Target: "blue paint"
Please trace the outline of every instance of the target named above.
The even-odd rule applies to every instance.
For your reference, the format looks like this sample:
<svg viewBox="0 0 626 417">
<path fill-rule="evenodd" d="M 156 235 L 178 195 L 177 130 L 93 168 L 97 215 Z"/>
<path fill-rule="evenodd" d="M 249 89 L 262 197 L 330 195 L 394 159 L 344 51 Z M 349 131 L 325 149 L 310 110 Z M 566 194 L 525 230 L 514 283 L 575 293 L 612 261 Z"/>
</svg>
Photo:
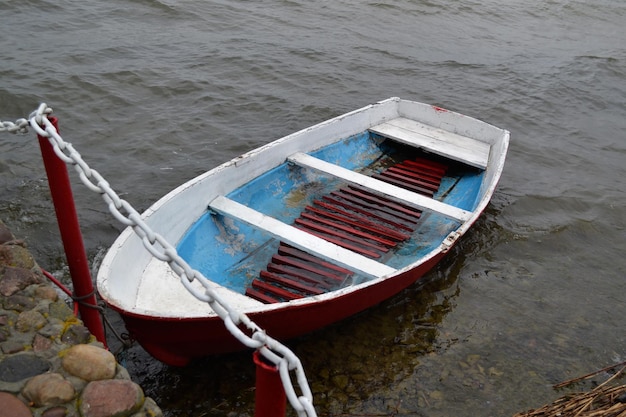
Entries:
<svg viewBox="0 0 626 417">
<path fill-rule="evenodd" d="M 193 267 L 215 282 L 242 293 L 249 284 L 265 267 L 278 246 L 278 242 L 265 233 L 240 222 L 207 212 L 190 229 L 181 240 L 177 248 L 180 255 Z M 230 193 L 227 197 L 286 223 L 291 224 L 314 199 L 318 198 L 341 186 L 337 180 L 285 163 L 264 174 L 242 187 Z M 365 132 L 311 153 L 313 156 L 349 169 L 358 171 L 370 165 L 390 150 L 378 139 Z M 438 246 L 446 235 L 458 227 L 458 223 L 435 213 L 424 214 L 413 239 L 401 244 L 385 262 L 396 268 L 403 267 Z M 436 198 L 466 210 L 472 210 L 477 203 L 477 198 L 484 172 L 465 173 L 462 177 L 456 176 L 445 177 Z"/>
</svg>

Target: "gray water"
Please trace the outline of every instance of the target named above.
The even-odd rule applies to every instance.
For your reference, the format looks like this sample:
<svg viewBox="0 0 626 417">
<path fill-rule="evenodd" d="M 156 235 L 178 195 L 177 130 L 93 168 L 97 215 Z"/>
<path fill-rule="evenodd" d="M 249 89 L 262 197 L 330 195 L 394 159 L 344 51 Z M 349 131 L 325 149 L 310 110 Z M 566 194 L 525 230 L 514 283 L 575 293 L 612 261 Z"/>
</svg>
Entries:
<svg viewBox="0 0 626 417">
<path fill-rule="evenodd" d="M 319 415 L 506 416 L 543 405 L 563 394 L 551 385 L 626 359 L 624 320 L 626 316 L 626 233 L 626 2 L 606 0 L 496 1 L 425 1 L 366 2 L 109 0 L 95 1 L 0 0 L 0 121 L 26 117 L 41 101 L 50 104 L 59 120 L 61 134 L 140 212 L 179 184 L 239 154 L 294 131 L 392 95 L 430 103 L 473 116 L 512 131 L 510 153 L 498 191 L 484 216 L 448 257 L 419 284 L 359 316 L 289 344 L 303 360 Z M 120 356 L 134 378 L 170 417 L 252 415 L 254 372 L 249 353 L 204 359 L 185 369 L 166 368 L 135 345 Z M 24 238 L 42 266 L 69 281 L 35 134 L 19 136 L 2 133 L 0 137 L 0 216 L 18 236 Z M 71 171 L 87 252 L 94 265 L 122 229 L 95 194 L 83 187 Z M 589 382 L 571 389 L 589 389 Z"/>
</svg>

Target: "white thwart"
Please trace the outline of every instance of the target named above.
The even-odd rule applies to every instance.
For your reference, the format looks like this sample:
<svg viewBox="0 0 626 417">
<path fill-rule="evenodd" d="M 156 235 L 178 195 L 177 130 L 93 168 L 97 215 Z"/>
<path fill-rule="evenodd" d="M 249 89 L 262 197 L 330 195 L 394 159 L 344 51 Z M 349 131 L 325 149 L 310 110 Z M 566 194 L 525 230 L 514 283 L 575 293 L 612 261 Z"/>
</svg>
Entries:
<svg viewBox="0 0 626 417">
<path fill-rule="evenodd" d="M 219 196 L 210 203 L 209 208 L 217 213 L 240 220 L 255 228 L 263 230 L 275 237 L 291 245 L 330 262 L 367 276 L 376 278 L 395 273 L 395 269 L 337 245 L 273 218 L 223 196 Z"/>
<path fill-rule="evenodd" d="M 313 169 L 346 181 L 352 184 L 358 185 L 372 191 L 382 194 L 395 200 L 407 203 L 418 208 L 437 212 L 447 217 L 463 222 L 467 220 L 472 214 L 470 212 L 405 189 L 350 170 L 322 160 L 301 152 L 298 152 L 288 157 L 288 161 L 301 166 Z"/>
<path fill-rule="evenodd" d="M 370 131 L 391 139 L 416 147 L 422 148 L 433 153 L 483 169 L 487 166 L 490 148 L 488 143 L 457 134 L 449 131 L 424 124 L 414 120 L 398 117 L 381 124 L 371 127 Z"/>
</svg>

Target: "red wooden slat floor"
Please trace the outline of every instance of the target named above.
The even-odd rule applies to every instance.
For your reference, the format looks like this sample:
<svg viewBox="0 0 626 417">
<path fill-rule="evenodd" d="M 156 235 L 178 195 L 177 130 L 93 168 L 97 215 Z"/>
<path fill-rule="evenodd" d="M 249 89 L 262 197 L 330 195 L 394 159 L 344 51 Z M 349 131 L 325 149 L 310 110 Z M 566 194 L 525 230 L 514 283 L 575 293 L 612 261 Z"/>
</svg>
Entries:
<svg viewBox="0 0 626 417">
<path fill-rule="evenodd" d="M 294 226 L 341 246 L 374 259 L 379 258 L 398 244 L 410 238 L 410 233 L 415 230 L 421 214 L 419 210 L 374 194 L 356 186 L 346 186 L 327 195 L 307 206 L 295 222 Z M 278 251 L 267 266 L 246 290 L 246 295 L 265 303 L 275 303 L 320 294 L 340 288 L 354 273 L 281 242 Z M 372 177 L 430 197 L 436 193 L 447 168 L 442 164 L 422 158 L 401 162 Z"/>
</svg>

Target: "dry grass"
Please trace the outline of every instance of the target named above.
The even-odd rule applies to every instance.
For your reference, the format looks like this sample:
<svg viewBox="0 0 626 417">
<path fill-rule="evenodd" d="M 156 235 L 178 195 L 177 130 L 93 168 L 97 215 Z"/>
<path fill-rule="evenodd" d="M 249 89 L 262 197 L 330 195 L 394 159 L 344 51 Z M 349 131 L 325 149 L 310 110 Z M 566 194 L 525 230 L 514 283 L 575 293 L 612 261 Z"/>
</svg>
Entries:
<svg viewBox="0 0 626 417">
<path fill-rule="evenodd" d="M 540 408 L 517 414 L 513 417 L 626 417 L 626 385 L 615 385 L 614 381 L 623 373 L 626 367 L 623 368 L 606 381 L 589 392 L 575 393 L 564 396 L 551 403 Z M 590 377 L 597 374 L 600 371 L 556 385 L 555 387 L 560 388 Z"/>
</svg>

